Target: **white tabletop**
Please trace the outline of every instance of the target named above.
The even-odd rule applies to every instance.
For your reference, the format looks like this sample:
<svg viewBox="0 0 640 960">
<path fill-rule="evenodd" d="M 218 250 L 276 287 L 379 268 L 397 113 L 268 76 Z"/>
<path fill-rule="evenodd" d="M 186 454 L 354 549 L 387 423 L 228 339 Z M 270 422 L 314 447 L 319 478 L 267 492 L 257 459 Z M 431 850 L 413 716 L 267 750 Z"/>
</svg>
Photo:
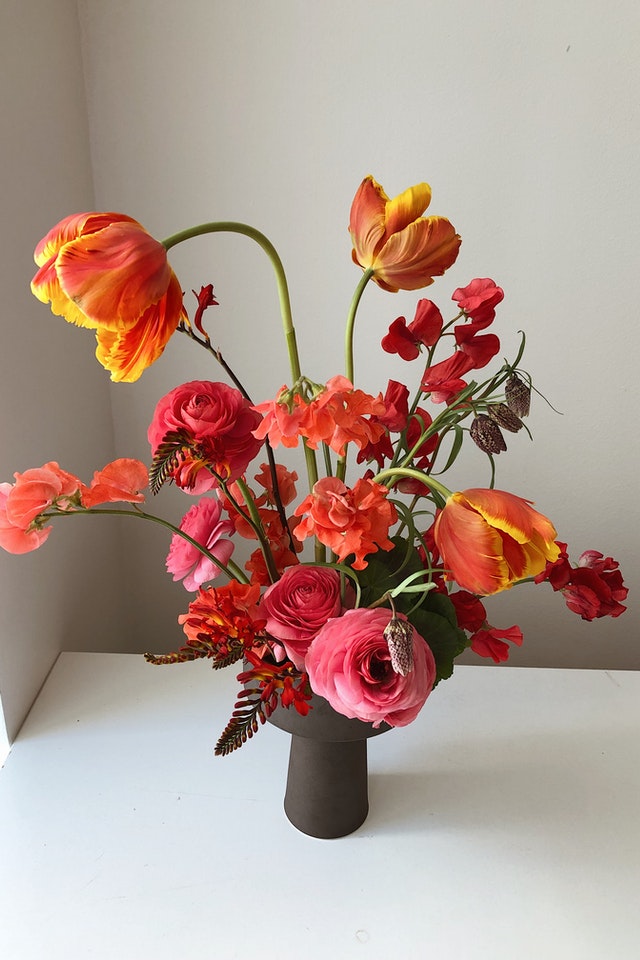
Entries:
<svg viewBox="0 0 640 960">
<path fill-rule="evenodd" d="M 640 673 L 458 666 L 452 679 L 438 687 L 415 723 L 372 740 L 369 745 L 371 814 L 351 837 L 323 842 L 298 833 L 287 821 L 282 809 L 289 736 L 267 724 L 237 754 L 214 759 L 213 746 L 232 709 L 235 691 L 234 668 L 214 674 L 206 661 L 154 668 L 137 655 L 67 653 L 59 658 L 0 774 L 0 957 L 4 960 L 234 960 L 308 958 L 404 960 L 638 960 L 640 946 Z"/>
</svg>

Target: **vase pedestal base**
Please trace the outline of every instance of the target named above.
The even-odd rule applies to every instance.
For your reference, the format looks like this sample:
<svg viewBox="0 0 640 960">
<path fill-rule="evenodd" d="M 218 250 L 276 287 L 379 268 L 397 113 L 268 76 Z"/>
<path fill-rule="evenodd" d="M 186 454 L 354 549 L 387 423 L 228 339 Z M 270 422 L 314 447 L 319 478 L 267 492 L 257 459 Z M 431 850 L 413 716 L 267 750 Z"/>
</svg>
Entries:
<svg viewBox="0 0 640 960">
<path fill-rule="evenodd" d="M 297 829 L 306 834 L 320 839 L 333 839 L 353 833 L 366 819 L 368 812 L 367 739 L 336 742 L 313 739 L 293 734 L 291 738 L 288 773 L 284 804 L 285 815 Z"/>
</svg>

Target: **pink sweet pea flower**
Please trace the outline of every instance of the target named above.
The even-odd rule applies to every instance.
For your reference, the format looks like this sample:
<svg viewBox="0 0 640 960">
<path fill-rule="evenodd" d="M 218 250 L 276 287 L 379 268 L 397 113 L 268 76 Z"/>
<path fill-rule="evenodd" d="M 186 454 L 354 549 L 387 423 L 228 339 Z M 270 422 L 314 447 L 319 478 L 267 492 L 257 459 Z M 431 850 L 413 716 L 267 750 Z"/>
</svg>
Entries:
<svg viewBox="0 0 640 960">
<path fill-rule="evenodd" d="M 377 728 L 384 722 L 392 726 L 404 726 L 414 720 L 432 690 L 436 674 L 435 662 L 431 649 L 412 627 L 413 653 L 413 667 L 406 675 L 396 672 L 391 665 L 391 656 L 384 632 L 391 619 L 389 610 L 382 608 L 359 608 L 346 611 L 343 616 L 329 620 L 312 642 L 307 653 L 305 665 L 313 691 L 328 700 L 332 707 L 344 716 L 372 723 Z"/>
<path fill-rule="evenodd" d="M 225 566 L 235 549 L 232 541 L 224 538 L 234 534 L 234 525 L 230 519 L 221 519 L 222 508 L 218 499 L 210 498 L 203 498 L 186 513 L 179 528 L 204 547 Z M 167 571 L 172 574 L 174 581 L 182 580 L 186 590 L 195 592 L 204 583 L 215 579 L 220 573 L 220 567 L 178 534 L 174 534 L 166 562 Z"/>
<path fill-rule="evenodd" d="M 0 547 L 12 554 L 21 554 L 33 551 L 44 543 L 52 530 L 52 526 L 27 530 L 23 525 L 12 522 L 7 515 L 7 502 L 14 486 L 8 482 L 0 483 Z"/>
<path fill-rule="evenodd" d="M 56 461 L 51 461 L 38 468 L 31 468 L 22 473 L 14 473 L 15 483 L 7 498 L 6 509 L 9 522 L 25 530 L 33 520 L 52 506 L 60 510 L 73 509 L 77 504 L 77 496 L 83 488 L 81 481 L 73 475 L 61 469 Z"/>
</svg>

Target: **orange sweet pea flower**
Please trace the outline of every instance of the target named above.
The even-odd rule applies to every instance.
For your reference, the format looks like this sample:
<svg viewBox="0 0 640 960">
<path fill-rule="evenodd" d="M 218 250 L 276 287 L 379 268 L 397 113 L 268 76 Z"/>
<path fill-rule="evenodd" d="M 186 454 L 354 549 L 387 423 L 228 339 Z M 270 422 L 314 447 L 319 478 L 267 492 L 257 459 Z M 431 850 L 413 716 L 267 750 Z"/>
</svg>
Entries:
<svg viewBox="0 0 640 960">
<path fill-rule="evenodd" d="M 148 486 L 148 474 L 146 465 L 139 460 L 128 458 L 121 458 L 107 464 L 102 470 L 95 472 L 90 487 L 82 491 L 81 499 L 83 507 L 88 508 L 111 502 L 124 502 L 139 503 L 144 502 L 145 496 L 140 492 Z"/>
<path fill-rule="evenodd" d="M 559 547 L 555 542 L 556 532 L 551 522 L 531 507 L 531 502 L 509 493 L 491 489 L 469 489 L 451 495 L 436 519 L 433 531 L 434 540 L 447 570 L 446 579 L 453 580 L 463 589 L 479 595 L 490 595 L 509 588 L 518 581 L 528 577 L 534 577 L 544 570 L 547 562 L 554 562 L 559 554 Z"/>
<path fill-rule="evenodd" d="M 95 330 L 98 344 L 95 356 L 110 373 L 112 381 L 136 381 L 145 369 L 159 357 L 182 319 L 186 320 L 180 284 L 168 263 L 165 247 L 132 218 L 116 213 L 83 213 L 67 217 L 58 223 L 37 246 L 34 256 L 39 268 L 31 284 L 33 294 L 44 303 L 50 302 L 52 311 L 72 323 Z"/>
<path fill-rule="evenodd" d="M 371 175 L 363 180 L 355 196 L 351 208 L 349 229 L 353 244 L 352 259 L 365 270 L 373 269 L 373 280 L 381 287 L 389 292 L 418 289 L 430 285 L 435 277 L 443 274 L 456 260 L 461 239 L 448 219 L 436 216 L 422 217 L 431 200 L 431 190 L 428 184 L 421 183 L 409 188 L 391 200 Z"/>
</svg>

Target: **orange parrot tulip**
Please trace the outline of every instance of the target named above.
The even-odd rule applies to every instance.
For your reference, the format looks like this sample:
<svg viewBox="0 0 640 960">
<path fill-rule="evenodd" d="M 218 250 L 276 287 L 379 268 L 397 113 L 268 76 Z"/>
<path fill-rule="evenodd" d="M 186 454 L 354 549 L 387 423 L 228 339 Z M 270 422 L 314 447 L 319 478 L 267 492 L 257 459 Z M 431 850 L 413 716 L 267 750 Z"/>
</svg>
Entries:
<svg viewBox="0 0 640 960">
<path fill-rule="evenodd" d="M 421 183 L 406 190 L 391 200 L 373 177 L 368 176 L 363 181 L 355 195 L 351 208 L 349 229 L 353 244 L 352 259 L 364 269 L 373 271 L 373 280 L 381 287 L 389 292 L 418 289 L 430 285 L 435 277 L 443 274 L 457 259 L 461 239 L 448 219 L 436 216 L 422 217 L 431 200 L 431 190 L 428 184 Z"/>
<path fill-rule="evenodd" d="M 555 562 L 559 555 L 555 528 L 547 518 L 533 509 L 529 501 L 512 494 L 492 489 L 469 489 L 451 495 L 436 519 L 433 531 L 434 539 L 447 572 L 445 578 L 456 582 L 461 588 L 482 596 L 494 594 L 509 588 L 519 580 L 535 576 L 544 570 L 547 562 Z"/>
<path fill-rule="evenodd" d="M 168 262 L 164 246 L 156 240 L 134 219 L 118 213 L 83 213 L 70 216 L 59 222 L 36 247 L 34 256 L 39 269 L 31 284 L 33 294 L 44 303 L 50 302 L 52 311 L 72 323 L 95 330 L 98 344 L 96 355 L 100 363 L 111 372 L 111 380 L 132 382 L 138 379 L 144 370 L 160 356 L 181 319 L 186 319 L 180 285 Z"/>
</svg>

